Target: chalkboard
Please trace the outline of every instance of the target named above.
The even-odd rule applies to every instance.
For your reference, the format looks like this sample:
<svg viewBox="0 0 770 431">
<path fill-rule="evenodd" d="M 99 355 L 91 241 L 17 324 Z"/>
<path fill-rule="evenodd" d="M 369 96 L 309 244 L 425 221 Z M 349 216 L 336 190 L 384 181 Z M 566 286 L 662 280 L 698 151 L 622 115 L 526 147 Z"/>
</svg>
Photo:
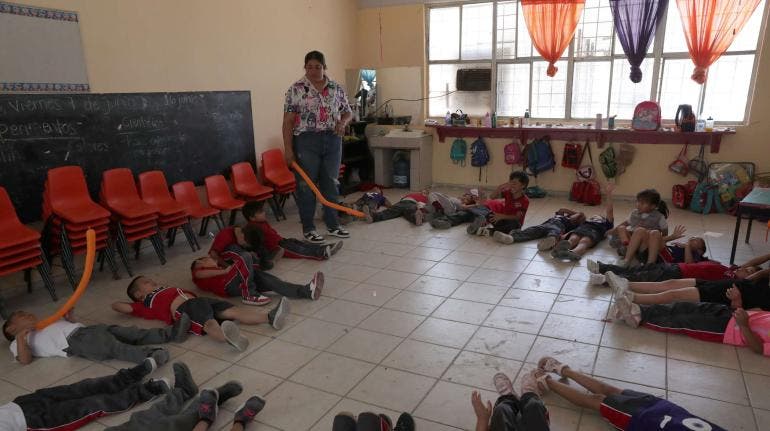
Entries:
<svg viewBox="0 0 770 431">
<path fill-rule="evenodd" d="M 66 165 L 78 165 L 83 168 L 92 196 L 97 202 L 102 172 L 116 167 L 128 167 L 137 175 L 145 171 L 158 169 L 164 172 L 169 185 L 182 180 L 190 180 L 200 185 L 206 176 L 225 172 L 234 162 L 255 161 L 255 154 L 250 94 L 246 91 L 223 92 L 76 94 L 28 94 L 0 95 L 0 184 L 7 189 L 22 221 L 27 222 L 40 219 L 43 187 L 48 169 Z"/>
</svg>

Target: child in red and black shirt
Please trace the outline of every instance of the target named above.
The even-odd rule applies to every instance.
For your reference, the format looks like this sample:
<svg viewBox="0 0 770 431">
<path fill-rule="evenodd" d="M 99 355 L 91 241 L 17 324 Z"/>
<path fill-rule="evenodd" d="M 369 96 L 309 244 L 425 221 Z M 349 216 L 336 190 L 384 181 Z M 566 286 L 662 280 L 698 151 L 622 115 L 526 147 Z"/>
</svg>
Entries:
<svg viewBox="0 0 770 431">
<path fill-rule="evenodd" d="M 302 259 L 323 260 L 328 259 L 342 248 L 344 242 L 340 241 L 332 244 L 323 244 L 311 243 L 292 238 L 284 238 L 268 223 L 264 209 L 264 201 L 250 201 L 244 205 L 242 212 L 249 225 L 257 226 L 260 229 L 262 234 L 263 246 L 270 255 L 277 256 L 281 255 L 280 249 L 283 249 L 282 257 Z"/>
<path fill-rule="evenodd" d="M 188 315 L 192 323 L 189 331 L 199 335 L 208 334 L 218 341 L 226 342 L 241 351 L 245 350 L 249 343 L 248 339 L 240 335 L 239 328 L 232 320 L 251 325 L 268 323 L 276 329 L 281 329 L 284 318 L 288 312 L 288 302 L 283 297 L 278 305 L 268 312 L 259 313 L 242 307 L 238 307 L 228 302 L 208 297 L 198 297 L 192 292 L 178 288 L 160 285 L 150 278 L 143 276 L 136 276 L 127 287 L 127 294 L 133 302 L 114 302 L 111 307 L 120 313 L 129 314 L 151 320 L 160 320 L 170 325 L 184 314 Z"/>
<path fill-rule="evenodd" d="M 423 222 L 425 218 L 425 208 L 428 203 L 428 198 L 429 190 L 426 189 L 420 192 L 414 192 L 406 194 L 396 203 L 378 211 L 373 209 L 369 206 L 365 206 L 361 209 L 364 212 L 367 223 L 373 223 L 403 217 L 411 223 L 420 226 Z"/>
<path fill-rule="evenodd" d="M 467 233 L 482 236 L 490 236 L 497 231 L 507 233 L 520 228 L 523 224 L 529 203 L 524 191 L 529 184 L 529 176 L 524 171 L 515 171 L 510 174 L 508 182 L 500 185 L 492 196 L 500 198 L 486 200 L 474 208 L 469 209 L 476 216 L 473 222 L 468 226 Z"/>
</svg>

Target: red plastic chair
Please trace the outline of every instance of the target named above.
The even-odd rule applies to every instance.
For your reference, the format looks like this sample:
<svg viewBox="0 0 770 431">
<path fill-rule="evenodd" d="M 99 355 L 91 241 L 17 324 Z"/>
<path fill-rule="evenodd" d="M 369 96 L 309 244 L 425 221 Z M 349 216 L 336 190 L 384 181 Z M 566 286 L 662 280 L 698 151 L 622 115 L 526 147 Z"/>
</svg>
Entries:
<svg viewBox="0 0 770 431">
<path fill-rule="evenodd" d="M 245 201 L 233 197 L 230 191 L 224 176 L 220 175 L 214 175 L 205 178 L 205 187 L 208 201 L 211 206 L 222 211 L 230 211 L 230 220 L 229 225 L 233 225 L 237 214 L 237 209 L 241 209 L 244 205 Z M 219 217 L 224 226 L 224 221 L 220 212 Z"/>
<path fill-rule="evenodd" d="M 65 166 L 59 168 L 55 168 L 48 171 L 47 184 L 47 194 L 52 213 L 70 223 L 81 224 L 89 224 L 93 222 L 109 219 L 110 213 L 91 199 L 82 169 L 77 166 Z"/>
<path fill-rule="evenodd" d="M 210 220 L 213 218 L 220 231 L 223 227 L 217 215 L 220 214 L 220 210 L 210 207 L 204 207 L 201 202 L 193 182 L 189 181 L 177 182 L 172 187 L 174 197 L 180 204 L 184 206 L 187 212 L 192 218 L 201 219 L 201 224 L 199 236 L 204 236 Z"/>
<path fill-rule="evenodd" d="M 24 270 L 24 277 L 31 291 L 31 269 L 36 268 L 47 290 L 54 301 L 58 300 L 50 273 L 50 268 L 45 255 L 42 251 L 40 240 L 40 233 L 23 225 L 20 221 L 5 188 L 0 187 L 0 276 L 2 276 Z M 0 299 L 0 311 L 6 317 L 3 305 Z"/>
<path fill-rule="evenodd" d="M 278 207 L 277 202 L 273 196 L 273 188 L 264 185 L 259 182 L 255 173 L 251 165 L 247 162 L 240 162 L 231 166 L 231 178 L 237 197 L 250 201 L 268 201 L 275 216 L 276 220 L 280 221 L 280 216 L 283 215 Z"/>
<path fill-rule="evenodd" d="M 129 242 L 134 242 L 135 258 L 139 257 L 141 246 L 141 241 L 145 238 L 149 239 L 162 265 L 166 262 L 161 240 L 159 236 L 157 209 L 141 200 L 131 170 L 126 168 L 117 168 L 102 172 L 101 199 L 103 204 L 113 212 L 114 229 L 117 233 L 117 242 L 119 255 L 129 275 L 134 276 L 128 258 Z"/>
<path fill-rule="evenodd" d="M 168 236 L 169 246 L 173 245 L 177 228 L 181 228 L 192 250 L 195 251 L 200 248 L 193 234 L 189 221 L 189 217 L 184 207 L 172 198 L 163 171 L 150 171 L 139 174 L 139 187 L 142 200 L 148 204 L 156 208 L 159 214 L 159 225 L 160 229 L 168 231 Z"/>
<path fill-rule="evenodd" d="M 272 184 L 277 195 L 277 203 L 282 212 L 286 202 L 289 196 L 294 196 L 296 189 L 296 176 L 291 172 L 286 164 L 283 152 L 277 148 L 263 152 L 261 156 L 262 164 L 261 173 L 267 183 Z"/>
</svg>

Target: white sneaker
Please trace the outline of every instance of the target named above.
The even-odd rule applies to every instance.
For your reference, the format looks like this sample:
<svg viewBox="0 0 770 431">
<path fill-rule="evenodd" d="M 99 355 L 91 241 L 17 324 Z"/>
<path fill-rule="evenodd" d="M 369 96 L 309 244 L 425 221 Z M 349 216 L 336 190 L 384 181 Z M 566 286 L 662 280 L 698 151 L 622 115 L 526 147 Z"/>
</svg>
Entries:
<svg viewBox="0 0 770 431">
<path fill-rule="evenodd" d="M 321 271 L 317 271 L 314 275 L 313 279 L 309 283 L 310 294 L 310 298 L 314 301 L 318 300 L 320 298 L 324 284 L 324 275 Z"/>
<path fill-rule="evenodd" d="M 338 241 L 338 242 L 331 244 L 327 245 L 324 250 L 324 258 L 327 259 L 334 255 L 341 249 L 343 245 L 343 241 Z"/>
<path fill-rule="evenodd" d="M 493 239 L 497 242 L 505 244 L 512 244 L 514 243 L 514 239 L 512 235 L 507 234 L 501 231 L 496 231 L 493 235 Z"/>
<path fill-rule="evenodd" d="M 635 304 L 626 296 L 619 296 L 616 300 L 610 312 L 611 317 L 615 320 L 622 320 L 629 326 L 634 328 L 638 327 L 641 322 L 641 310 L 639 306 Z"/>
<path fill-rule="evenodd" d="M 610 271 L 608 271 L 605 275 L 608 283 L 613 290 L 617 296 L 623 296 L 627 297 L 631 300 L 633 300 L 633 293 L 629 289 L 629 284 L 628 280 L 617 275 Z"/>
<path fill-rule="evenodd" d="M 592 273 L 597 274 L 600 272 L 599 264 L 600 263 L 596 261 L 591 259 L 587 259 L 586 264 L 587 270 Z"/>
<path fill-rule="evenodd" d="M 241 352 L 245 351 L 249 345 L 249 340 L 245 337 L 240 334 L 240 330 L 238 325 L 235 322 L 227 320 L 229 321 L 224 321 L 221 325 L 222 330 L 225 336 L 226 341 L 237 350 Z"/>
<path fill-rule="evenodd" d="M 320 235 L 317 231 L 313 230 L 311 231 L 305 232 L 303 235 L 305 239 L 313 243 L 320 243 L 324 242 L 324 237 Z"/>
<path fill-rule="evenodd" d="M 540 251 L 546 251 L 550 250 L 555 246 L 557 242 L 557 238 L 552 236 L 546 236 L 548 237 L 544 238 L 537 243 L 537 249 Z"/>
<path fill-rule="evenodd" d="M 592 285 L 603 285 L 607 282 L 606 278 L 604 274 L 598 274 L 590 273 L 589 276 L 589 283 Z"/>
</svg>

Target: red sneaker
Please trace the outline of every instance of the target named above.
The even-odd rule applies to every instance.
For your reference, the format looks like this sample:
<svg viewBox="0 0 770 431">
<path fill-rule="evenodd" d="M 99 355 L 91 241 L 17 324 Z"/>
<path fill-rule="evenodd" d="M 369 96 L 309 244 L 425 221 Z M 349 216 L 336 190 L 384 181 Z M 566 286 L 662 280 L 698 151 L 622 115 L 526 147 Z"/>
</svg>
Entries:
<svg viewBox="0 0 770 431">
<path fill-rule="evenodd" d="M 272 298 L 262 295 L 257 296 L 246 296 L 242 298 L 242 303 L 247 305 L 262 306 L 270 303 Z"/>
</svg>

